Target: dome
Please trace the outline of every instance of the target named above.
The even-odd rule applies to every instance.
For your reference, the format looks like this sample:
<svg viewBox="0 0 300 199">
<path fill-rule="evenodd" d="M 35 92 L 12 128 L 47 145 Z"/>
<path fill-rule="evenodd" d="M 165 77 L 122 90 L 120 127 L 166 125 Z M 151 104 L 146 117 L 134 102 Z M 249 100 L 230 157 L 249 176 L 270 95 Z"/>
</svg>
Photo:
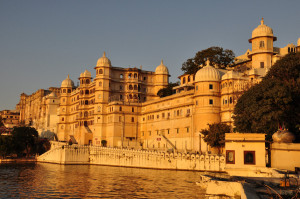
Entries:
<svg viewBox="0 0 300 199">
<path fill-rule="evenodd" d="M 169 72 L 167 67 L 163 64 L 163 60 L 161 60 L 161 64 L 160 65 L 156 67 L 155 73 L 158 74 L 169 75 Z"/>
<path fill-rule="evenodd" d="M 297 45 L 298 46 L 300 46 L 300 38 L 298 38 Z"/>
<path fill-rule="evenodd" d="M 264 24 L 264 21 L 262 17 L 261 24 L 259 26 L 252 31 L 252 38 L 260 37 L 265 36 L 269 36 L 273 37 L 273 32 L 272 28 L 271 28 Z"/>
<path fill-rule="evenodd" d="M 239 73 L 235 71 L 230 71 L 226 72 L 222 77 L 222 80 L 233 79 L 239 79 L 240 77 Z"/>
<path fill-rule="evenodd" d="M 62 87 L 74 87 L 74 82 L 69 78 L 69 74 L 68 77 L 64 80 L 62 81 L 61 86 Z"/>
<path fill-rule="evenodd" d="M 57 97 L 56 93 L 54 92 L 51 93 L 47 96 L 52 98 L 54 97 Z"/>
<path fill-rule="evenodd" d="M 221 76 L 219 71 L 212 66 L 210 65 L 210 61 L 208 60 L 207 59 L 206 66 L 199 70 L 197 72 L 195 76 L 195 82 L 206 81 L 219 81 L 221 80 Z"/>
<path fill-rule="evenodd" d="M 86 70 L 82 73 L 81 73 L 80 77 L 91 77 L 91 72 L 90 72 L 87 70 Z"/>
<path fill-rule="evenodd" d="M 111 66 L 111 62 L 106 56 L 105 52 L 104 52 L 102 57 L 98 59 L 96 66 L 103 66 L 110 67 Z"/>
<path fill-rule="evenodd" d="M 295 135 L 287 130 L 288 129 L 279 129 L 277 132 L 272 135 L 272 138 L 274 142 L 285 143 L 292 143 L 295 139 Z"/>
</svg>

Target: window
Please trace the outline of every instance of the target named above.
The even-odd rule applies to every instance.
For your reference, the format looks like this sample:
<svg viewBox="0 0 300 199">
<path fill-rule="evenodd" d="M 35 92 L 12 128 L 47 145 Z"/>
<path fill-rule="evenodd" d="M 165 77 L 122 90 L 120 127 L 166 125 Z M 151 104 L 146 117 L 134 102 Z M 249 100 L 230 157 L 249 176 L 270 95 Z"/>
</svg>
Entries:
<svg viewBox="0 0 300 199">
<path fill-rule="evenodd" d="M 123 87 L 120 85 L 119 89 L 122 90 L 123 90 Z"/>
<path fill-rule="evenodd" d="M 209 104 L 212 105 L 213 105 L 213 99 L 209 99 Z"/>
<path fill-rule="evenodd" d="M 134 108 L 132 108 L 132 112 L 134 112 Z"/>
<path fill-rule="evenodd" d="M 187 133 L 189 133 L 189 127 L 186 127 Z"/>
<path fill-rule="evenodd" d="M 100 88 L 102 86 L 102 82 L 100 80 L 99 84 Z"/>
<path fill-rule="evenodd" d="M 99 74 L 103 74 L 103 69 L 100 69 L 99 72 Z"/>
<path fill-rule="evenodd" d="M 188 76 L 188 82 L 190 82 L 190 76 Z"/>
<path fill-rule="evenodd" d="M 129 80 L 130 79 L 132 75 L 131 72 L 128 76 Z"/>
<path fill-rule="evenodd" d="M 120 78 L 123 79 L 123 74 L 120 74 Z"/>
<path fill-rule="evenodd" d="M 63 93 L 66 93 L 66 89 L 63 89 Z"/>
<path fill-rule="evenodd" d="M 64 121 L 64 117 L 62 117 L 62 121 Z"/>
<path fill-rule="evenodd" d="M 259 48 L 264 48 L 265 44 L 264 46 L 264 41 L 260 41 Z"/>
<path fill-rule="evenodd" d="M 151 136 L 151 131 L 149 131 L 149 136 Z"/>
<path fill-rule="evenodd" d="M 235 151 L 233 150 L 226 150 L 226 164 L 235 164 Z"/>
<path fill-rule="evenodd" d="M 210 90 L 213 89 L 213 85 L 211 84 L 209 84 L 209 88 Z"/>
<path fill-rule="evenodd" d="M 86 81 L 86 84 L 89 84 L 90 82 L 90 80 L 88 78 Z"/>
<path fill-rule="evenodd" d="M 170 129 L 167 129 L 167 134 L 171 133 L 170 132 Z"/>
<path fill-rule="evenodd" d="M 196 86 L 196 90 L 198 90 L 198 86 Z"/>
<path fill-rule="evenodd" d="M 232 104 L 233 101 L 232 98 L 231 96 L 229 102 L 230 100 L 230 104 Z"/>
<path fill-rule="evenodd" d="M 179 132 L 179 128 L 176 129 L 177 135 Z"/>
<path fill-rule="evenodd" d="M 264 68 L 264 62 L 260 62 L 260 68 Z"/>
<path fill-rule="evenodd" d="M 68 89 L 68 93 L 71 93 L 71 89 Z"/>
<path fill-rule="evenodd" d="M 132 117 L 131 120 L 131 122 L 134 122 L 134 117 Z"/>
<path fill-rule="evenodd" d="M 89 94 L 89 90 L 85 90 L 85 94 Z"/>
<path fill-rule="evenodd" d="M 183 79 L 183 84 L 185 84 L 186 80 L 184 76 Z"/>
<path fill-rule="evenodd" d="M 119 110 L 120 111 L 122 111 L 122 107 L 120 105 Z"/>
<path fill-rule="evenodd" d="M 162 118 L 165 118 L 165 113 L 162 113 Z"/>
<path fill-rule="evenodd" d="M 251 164 L 255 165 L 255 151 L 244 151 L 244 164 Z"/>
<path fill-rule="evenodd" d="M 99 94 L 98 97 L 98 99 L 101 99 L 101 94 Z"/>
</svg>

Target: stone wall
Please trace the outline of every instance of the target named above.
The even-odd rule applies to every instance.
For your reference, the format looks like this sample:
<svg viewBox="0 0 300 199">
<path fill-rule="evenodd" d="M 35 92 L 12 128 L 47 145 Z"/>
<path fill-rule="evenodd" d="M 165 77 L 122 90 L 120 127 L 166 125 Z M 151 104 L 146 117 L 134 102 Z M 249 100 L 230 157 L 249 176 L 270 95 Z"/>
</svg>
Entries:
<svg viewBox="0 0 300 199">
<path fill-rule="evenodd" d="M 300 167 L 300 144 L 298 143 L 272 143 L 271 146 L 271 167 L 276 168 L 289 170 L 294 171 L 295 169 L 295 167 Z"/>
<path fill-rule="evenodd" d="M 148 151 L 124 149 L 111 148 L 91 146 L 69 146 L 65 145 L 54 148 L 37 158 L 38 162 L 47 162 L 61 164 L 92 164 L 114 166 L 134 167 L 141 168 L 167 169 L 182 170 L 207 171 L 224 171 L 225 165 L 225 157 L 216 155 L 204 155 L 180 153 L 172 153 Z"/>
</svg>

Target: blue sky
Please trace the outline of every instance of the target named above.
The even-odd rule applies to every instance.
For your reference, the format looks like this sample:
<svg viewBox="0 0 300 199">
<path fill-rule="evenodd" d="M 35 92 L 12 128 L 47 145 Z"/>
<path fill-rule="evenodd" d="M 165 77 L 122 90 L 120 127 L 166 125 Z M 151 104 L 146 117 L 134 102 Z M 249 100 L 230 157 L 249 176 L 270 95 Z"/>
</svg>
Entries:
<svg viewBox="0 0 300 199">
<path fill-rule="evenodd" d="M 0 109 L 14 109 L 19 100 L 19 96 L 22 92 L 30 94 L 41 88 L 58 87 L 65 78 L 70 74 L 70 78 L 76 83 L 81 72 L 87 69 L 95 76 L 94 65 L 105 50 L 113 66 L 124 67 L 138 67 L 142 65 L 143 69 L 153 71 L 162 58 L 170 72 L 172 82 L 177 81 L 177 77 L 182 74 L 181 65 L 185 60 L 194 56 L 196 52 L 212 46 L 220 46 L 234 51 L 236 55 L 243 54 L 250 46 L 248 40 L 251 36 L 252 30 L 260 24 L 261 17 L 265 18 L 265 23 L 272 28 L 278 39 L 274 46 L 283 47 L 289 43 L 296 43 L 300 35 L 300 0 L 279 1 L 275 0 L 253 1 L 222 1 L 218 0 L 200 1 L 153 0 L 149 1 L 141 0 L 112 0 L 108 1 L 94 0 L 0 0 Z"/>
</svg>

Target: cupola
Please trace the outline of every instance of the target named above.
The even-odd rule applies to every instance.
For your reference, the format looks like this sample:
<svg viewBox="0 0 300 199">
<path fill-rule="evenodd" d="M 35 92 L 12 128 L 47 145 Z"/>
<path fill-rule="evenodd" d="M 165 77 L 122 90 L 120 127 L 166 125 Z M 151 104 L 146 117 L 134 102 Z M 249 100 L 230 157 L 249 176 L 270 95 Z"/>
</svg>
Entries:
<svg viewBox="0 0 300 199">
<path fill-rule="evenodd" d="M 261 23 L 259 26 L 252 31 L 252 37 L 249 41 L 251 44 L 251 40 L 255 38 L 262 37 L 273 37 L 273 41 L 277 41 L 275 40 L 278 38 L 274 37 L 272 28 L 271 28 L 268 26 L 264 24 L 264 21 L 262 17 Z"/>
<path fill-rule="evenodd" d="M 90 72 L 87 70 L 86 70 L 79 76 L 82 77 L 86 77 L 91 78 L 91 72 Z"/>
<path fill-rule="evenodd" d="M 161 64 L 160 65 L 156 67 L 155 74 L 165 75 L 169 75 L 169 72 L 167 67 L 163 64 L 163 60 L 161 60 Z"/>
<path fill-rule="evenodd" d="M 111 65 L 111 61 L 106 57 L 106 53 L 104 52 L 102 57 L 98 59 L 96 66 L 96 67 L 99 66 L 110 67 Z"/>
<path fill-rule="evenodd" d="M 212 81 L 219 81 L 221 80 L 221 76 L 219 71 L 212 66 L 211 67 L 209 59 L 207 59 L 206 64 L 206 66 L 196 72 L 195 79 L 194 83 L 195 82 Z"/>
<path fill-rule="evenodd" d="M 61 86 L 62 87 L 72 87 L 70 88 L 74 87 L 74 82 L 69 78 L 69 74 L 66 79 L 62 81 Z"/>
</svg>

